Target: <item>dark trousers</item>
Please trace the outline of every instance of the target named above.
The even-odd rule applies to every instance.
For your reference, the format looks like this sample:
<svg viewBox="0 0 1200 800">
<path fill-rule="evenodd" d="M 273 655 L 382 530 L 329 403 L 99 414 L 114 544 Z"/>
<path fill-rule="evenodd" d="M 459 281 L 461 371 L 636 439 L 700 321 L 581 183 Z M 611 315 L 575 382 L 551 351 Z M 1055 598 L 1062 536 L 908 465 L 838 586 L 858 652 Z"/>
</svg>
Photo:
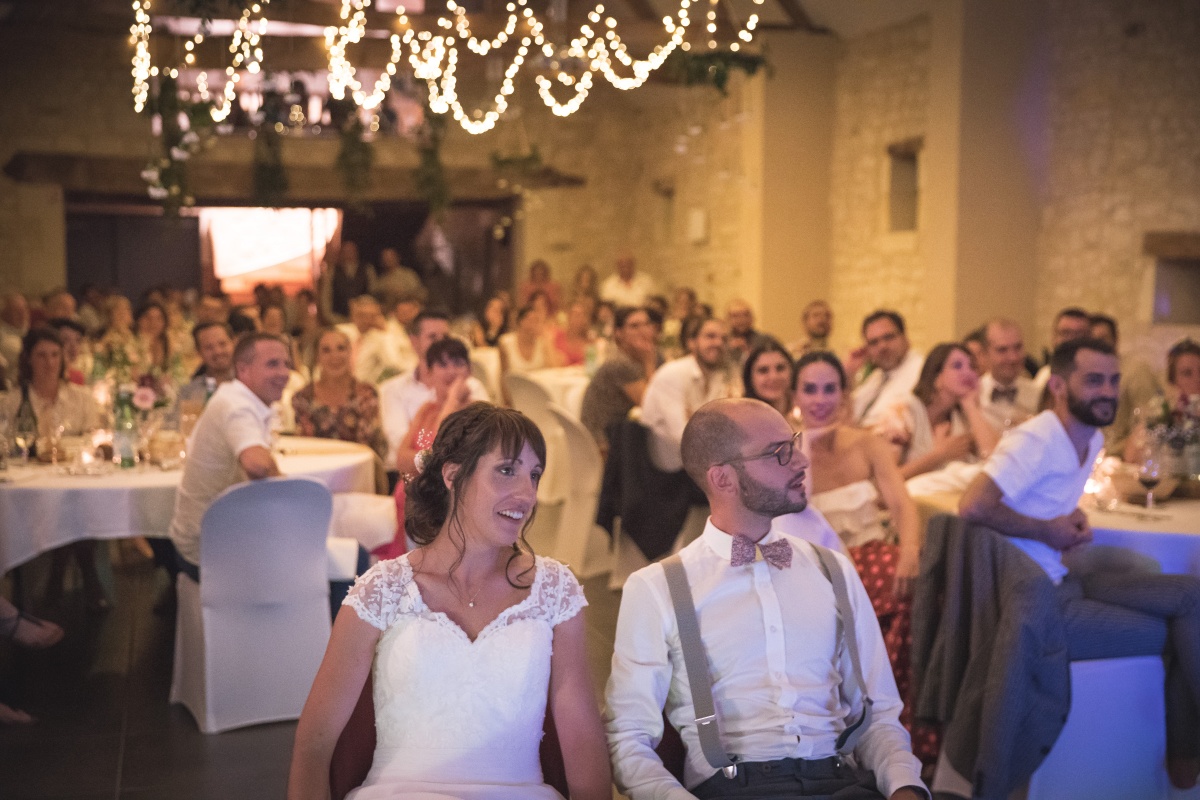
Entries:
<svg viewBox="0 0 1200 800">
<path fill-rule="evenodd" d="M 1167 752 L 1173 756 L 1200 755 L 1200 580 L 1192 576 L 1143 573 L 1122 573 L 1100 572 L 1077 579 L 1069 576 L 1058 589 L 1064 612 L 1071 661 L 1146 655 L 1164 655 L 1166 659 Z"/>
<path fill-rule="evenodd" d="M 821 759 L 789 759 L 738 764 L 738 775 L 728 779 L 721 771 L 691 790 L 692 794 L 701 800 L 715 800 L 721 798 L 734 798 L 740 800 L 781 800 L 788 798 L 811 800 L 882 800 L 872 772 L 855 768 L 838 756 Z"/>
</svg>

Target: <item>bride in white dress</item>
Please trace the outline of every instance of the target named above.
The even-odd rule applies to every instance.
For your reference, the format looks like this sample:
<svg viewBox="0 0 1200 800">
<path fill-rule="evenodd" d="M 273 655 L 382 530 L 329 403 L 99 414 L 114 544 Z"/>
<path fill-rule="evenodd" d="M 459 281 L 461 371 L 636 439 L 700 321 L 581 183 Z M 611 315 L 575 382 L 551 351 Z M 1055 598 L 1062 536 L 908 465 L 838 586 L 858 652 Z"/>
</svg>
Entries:
<svg viewBox="0 0 1200 800">
<path fill-rule="evenodd" d="M 612 798 L 606 743 L 586 662 L 582 590 L 566 566 L 551 559 L 532 556 L 520 537 L 532 514 L 545 457 L 545 442 L 535 425 L 518 412 L 476 402 L 444 420 L 420 473 L 407 487 L 406 530 L 421 547 L 397 559 L 379 563 L 357 581 L 335 623 L 329 645 L 298 725 L 289 782 L 288 799 L 328 798 L 329 767 L 334 746 L 362 690 L 369 669 L 373 670 L 377 741 L 372 767 L 363 785 L 348 795 L 355 800 L 383 798 L 458 798 L 462 800 L 558 800 L 559 794 L 543 782 L 537 753 L 547 710 L 555 715 L 571 798 Z"/>
</svg>

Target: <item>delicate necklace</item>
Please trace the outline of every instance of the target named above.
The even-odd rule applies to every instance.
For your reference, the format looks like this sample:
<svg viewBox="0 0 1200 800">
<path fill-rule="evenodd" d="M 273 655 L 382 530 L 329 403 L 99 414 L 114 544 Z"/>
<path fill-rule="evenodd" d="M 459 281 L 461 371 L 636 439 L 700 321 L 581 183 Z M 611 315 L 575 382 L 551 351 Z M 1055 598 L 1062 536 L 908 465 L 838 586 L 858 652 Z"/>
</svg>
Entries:
<svg viewBox="0 0 1200 800">
<path fill-rule="evenodd" d="M 483 587 L 482 585 L 470 598 L 466 604 L 468 608 L 474 608 L 476 599 L 482 591 Z"/>
</svg>

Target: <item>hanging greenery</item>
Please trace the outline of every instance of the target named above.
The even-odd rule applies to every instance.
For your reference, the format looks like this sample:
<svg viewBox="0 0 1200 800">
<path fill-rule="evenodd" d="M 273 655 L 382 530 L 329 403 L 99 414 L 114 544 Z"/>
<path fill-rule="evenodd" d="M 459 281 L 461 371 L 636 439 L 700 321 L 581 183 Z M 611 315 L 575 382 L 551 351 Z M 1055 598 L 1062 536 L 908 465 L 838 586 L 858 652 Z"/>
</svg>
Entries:
<svg viewBox="0 0 1200 800">
<path fill-rule="evenodd" d="M 169 6 L 173 15 L 184 17 L 195 17 L 206 21 L 210 21 L 223 15 L 236 17 L 245 8 L 252 6 L 258 0 L 170 0 Z"/>
<path fill-rule="evenodd" d="M 446 209 L 450 206 L 452 198 L 440 154 L 440 150 L 447 124 L 444 116 L 431 113 L 426 106 L 425 121 L 416 138 L 419 160 L 418 166 L 414 172 L 414 181 L 417 192 L 429 205 L 431 214 L 441 217 Z"/>
<path fill-rule="evenodd" d="M 283 162 L 282 148 L 284 137 L 274 124 L 265 122 L 257 127 L 253 152 L 253 200 L 259 206 L 279 207 L 283 202 L 289 188 L 289 180 Z"/>
<path fill-rule="evenodd" d="M 158 90 L 147 105 L 157 132 L 158 155 L 149 162 L 140 174 L 147 185 L 147 193 L 151 198 L 160 202 L 167 217 L 177 217 L 181 208 L 194 206 L 195 200 L 191 190 L 189 164 L 192 157 L 211 145 L 214 125 L 211 114 L 212 103 L 208 101 L 193 102 L 181 99 L 175 79 L 165 76 L 159 81 Z"/>
<path fill-rule="evenodd" d="M 735 70 L 739 70 L 752 77 L 760 69 L 769 69 L 769 65 L 765 56 L 751 53 L 734 52 L 726 50 L 697 53 L 687 52 L 676 49 L 667 59 L 663 67 L 663 73 L 669 80 L 686 85 L 712 85 L 723 94 L 727 94 L 727 86 L 731 73 Z"/>
<path fill-rule="evenodd" d="M 360 205 L 364 194 L 371 184 L 371 171 L 374 161 L 374 151 L 372 145 L 364 138 L 366 129 L 357 115 L 349 117 L 341 129 L 339 151 L 334 165 L 341 175 L 343 183 L 352 205 Z"/>
<path fill-rule="evenodd" d="M 499 152 L 492 152 L 491 158 L 494 169 L 500 172 L 528 175 L 536 173 L 542 169 L 543 163 L 537 146 L 533 145 L 525 155 L 502 156 Z"/>
</svg>

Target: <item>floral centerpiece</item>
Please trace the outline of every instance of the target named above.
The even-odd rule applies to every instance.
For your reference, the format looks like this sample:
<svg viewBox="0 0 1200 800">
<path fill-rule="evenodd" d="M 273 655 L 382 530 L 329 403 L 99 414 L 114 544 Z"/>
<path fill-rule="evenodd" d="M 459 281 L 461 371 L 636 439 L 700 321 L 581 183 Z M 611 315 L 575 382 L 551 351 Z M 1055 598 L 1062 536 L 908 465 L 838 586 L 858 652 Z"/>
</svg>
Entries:
<svg viewBox="0 0 1200 800">
<path fill-rule="evenodd" d="M 1165 447 L 1172 463 L 1169 470 L 1174 474 L 1195 479 L 1200 473 L 1200 395 L 1181 395 L 1173 405 L 1165 398 L 1156 398 L 1146 418 L 1146 429 L 1149 440 Z"/>
</svg>

